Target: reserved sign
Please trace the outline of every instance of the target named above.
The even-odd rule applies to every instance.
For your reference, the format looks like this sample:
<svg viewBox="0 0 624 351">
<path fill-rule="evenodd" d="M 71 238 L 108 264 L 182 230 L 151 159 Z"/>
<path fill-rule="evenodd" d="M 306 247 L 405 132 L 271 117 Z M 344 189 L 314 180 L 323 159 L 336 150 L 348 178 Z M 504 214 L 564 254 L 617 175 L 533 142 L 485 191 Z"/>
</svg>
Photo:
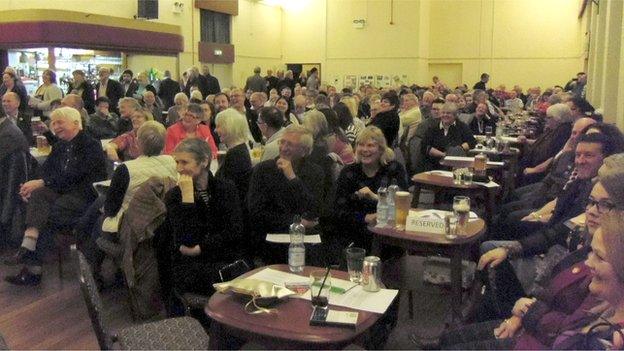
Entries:
<svg viewBox="0 0 624 351">
<path fill-rule="evenodd" d="M 408 216 L 406 226 L 406 231 L 424 232 L 428 233 L 441 234 L 445 234 L 445 225 L 444 220 L 440 219 L 424 218 L 413 216 Z"/>
</svg>

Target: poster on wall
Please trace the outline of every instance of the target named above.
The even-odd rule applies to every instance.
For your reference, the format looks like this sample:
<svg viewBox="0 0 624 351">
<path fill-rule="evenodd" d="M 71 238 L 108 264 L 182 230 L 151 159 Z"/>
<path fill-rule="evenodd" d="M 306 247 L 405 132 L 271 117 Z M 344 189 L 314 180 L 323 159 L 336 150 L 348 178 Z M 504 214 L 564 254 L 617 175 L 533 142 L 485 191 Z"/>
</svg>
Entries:
<svg viewBox="0 0 624 351">
<path fill-rule="evenodd" d="M 392 83 L 391 77 L 388 75 L 376 75 L 375 78 L 375 85 L 379 88 L 387 88 L 391 87 Z"/>
<path fill-rule="evenodd" d="M 409 85 L 408 76 L 405 74 L 401 75 L 397 75 L 393 76 L 393 85 L 396 87 L 398 87 L 402 85 Z"/>
<path fill-rule="evenodd" d="M 357 84 L 357 76 L 355 75 L 346 75 L 344 76 L 343 87 L 352 87 L 350 88 L 355 89 L 358 87 Z"/>
<path fill-rule="evenodd" d="M 373 85 L 374 83 L 374 76 L 372 75 L 361 75 L 359 76 L 358 87 L 364 85 Z"/>
</svg>

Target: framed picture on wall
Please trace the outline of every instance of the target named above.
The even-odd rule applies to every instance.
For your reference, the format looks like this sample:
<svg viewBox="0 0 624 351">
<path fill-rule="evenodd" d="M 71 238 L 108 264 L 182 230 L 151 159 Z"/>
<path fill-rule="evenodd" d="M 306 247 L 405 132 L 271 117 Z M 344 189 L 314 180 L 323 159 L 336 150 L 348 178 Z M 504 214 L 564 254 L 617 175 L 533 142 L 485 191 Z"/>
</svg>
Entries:
<svg viewBox="0 0 624 351">
<path fill-rule="evenodd" d="M 358 87 L 357 84 L 357 76 L 355 75 L 346 75 L 344 76 L 343 85 L 345 87 L 352 87 L 350 88 L 355 89 Z"/>
<path fill-rule="evenodd" d="M 374 85 L 374 76 L 372 75 L 360 75 L 359 77 L 358 86 L 367 85 Z"/>
</svg>

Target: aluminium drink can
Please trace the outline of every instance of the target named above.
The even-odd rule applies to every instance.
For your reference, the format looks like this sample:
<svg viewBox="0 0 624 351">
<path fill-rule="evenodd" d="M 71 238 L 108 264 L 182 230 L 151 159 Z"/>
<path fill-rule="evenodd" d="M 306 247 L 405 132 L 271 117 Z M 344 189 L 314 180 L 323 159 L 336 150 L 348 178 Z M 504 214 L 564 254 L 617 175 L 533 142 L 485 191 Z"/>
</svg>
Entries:
<svg viewBox="0 0 624 351">
<path fill-rule="evenodd" d="M 363 290 L 371 292 L 375 292 L 380 290 L 381 270 L 381 262 L 379 257 L 375 256 L 366 256 L 363 263 L 362 274 L 362 282 Z"/>
</svg>

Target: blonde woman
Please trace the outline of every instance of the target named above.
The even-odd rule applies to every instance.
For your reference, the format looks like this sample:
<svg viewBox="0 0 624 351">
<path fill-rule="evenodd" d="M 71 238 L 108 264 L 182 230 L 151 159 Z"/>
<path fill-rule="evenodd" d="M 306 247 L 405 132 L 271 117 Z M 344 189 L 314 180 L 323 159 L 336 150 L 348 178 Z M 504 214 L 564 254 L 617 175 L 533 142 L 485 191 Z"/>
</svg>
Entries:
<svg viewBox="0 0 624 351">
<path fill-rule="evenodd" d="M 370 249 L 372 237 L 366 226 L 376 224 L 377 191 L 381 186 L 386 187 L 395 182 L 402 190 L 408 189 L 407 176 L 404 166 L 395 160 L 394 152 L 387 146 L 385 137 L 380 129 L 374 126 L 368 126 L 356 138 L 355 163 L 345 166 L 342 170 L 336 184 L 336 194 L 334 202 L 334 211 L 336 228 L 340 234 L 338 246 L 345 247 L 351 242 L 355 243 L 355 246 Z"/>
</svg>

